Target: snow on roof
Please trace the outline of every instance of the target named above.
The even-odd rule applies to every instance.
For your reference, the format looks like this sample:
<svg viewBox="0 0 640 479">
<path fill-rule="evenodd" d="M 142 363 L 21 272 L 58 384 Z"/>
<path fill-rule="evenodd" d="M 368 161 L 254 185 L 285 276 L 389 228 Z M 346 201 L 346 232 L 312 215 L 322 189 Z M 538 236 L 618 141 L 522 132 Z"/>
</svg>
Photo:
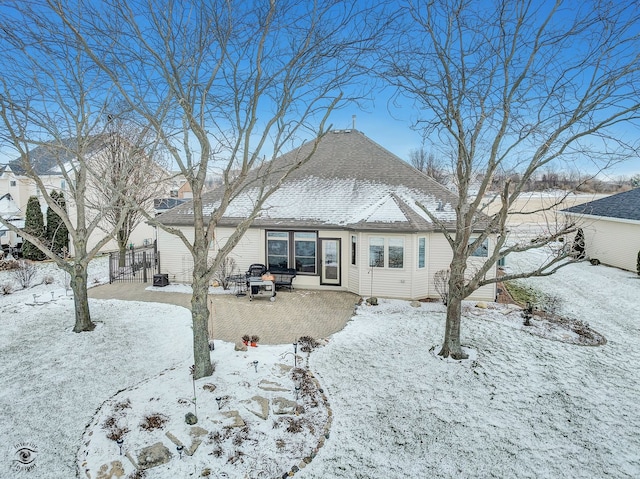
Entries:
<svg viewBox="0 0 640 479">
<path fill-rule="evenodd" d="M 355 130 L 331 132 L 322 139 L 310 160 L 291 173 L 283 184 L 265 203 L 264 209 L 253 224 L 264 227 L 333 227 L 367 229 L 392 229 L 410 231 L 429 231 L 437 228 L 426 213 L 417 206 L 415 202 L 420 202 L 437 218 L 448 226 L 454 223 L 456 197 L 447 189 Z M 292 163 L 309 154 L 314 142 L 309 142 L 262 167 L 264 171 L 268 169 L 271 176 L 255 172 L 248 180 L 246 189 L 231 202 L 220 225 L 232 225 L 250 214 L 260 188 L 252 184 L 276 180 Z M 193 206 L 189 203 L 163 214 L 162 221 L 167 224 L 192 225 Z M 203 211 L 206 217 L 220 206 L 220 189 L 203 196 Z"/>
<path fill-rule="evenodd" d="M 0 216 L 9 219 L 20 214 L 20 210 L 16 203 L 13 200 L 12 196 L 8 193 L 0 197 Z"/>
</svg>

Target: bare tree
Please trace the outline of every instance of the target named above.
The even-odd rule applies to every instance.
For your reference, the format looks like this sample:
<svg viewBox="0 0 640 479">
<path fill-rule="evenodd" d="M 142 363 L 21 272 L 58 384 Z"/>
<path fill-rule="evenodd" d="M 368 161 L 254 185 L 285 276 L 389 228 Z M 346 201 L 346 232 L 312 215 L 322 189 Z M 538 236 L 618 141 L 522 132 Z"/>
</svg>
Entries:
<svg viewBox="0 0 640 479">
<path fill-rule="evenodd" d="M 48 0 L 54 13 L 69 28 L 75 29 L 77 40 L 99 68 L 108 75 L 129 107 L 152 126 L 191 187 L 194 217 L 193 234 L 158 223 L 160 227 L 180 238 L 193 257 L 192 308 L 195 378 L 212 374 L 209 345 L 207 292 L 211 278 L 263 208 L 265 201 L 291 172 L 310 158 L 317 143 L 326 133 L 329 114 L 346 99 L 342 90 L 359 72 L 355 58 L 377 35 L 355 5 L 333 0 L 310 2 L 295 0 L 252 2 L 217 0 L 199 2 L 197 8 L 186 8 L 176 0 L 132 1 L 118 0 L 78 13 L 53 0 Z M 216 228 L 231 201 L 246 188 L 249 180 L 255 193 L 253 207 L 226 242 L 219 245 L 212 259 L 208 245 L 216 243 Z M 299 158 L 286 170 L 273 172 L 269 161 L 301 142 L 304 137 L 315 145 L 308 156 Z M 203 196 L 208 176 L 215 171 L 222 180 L 220 202 L 213 210 L 204 211 Z M 260 172 L 250 177 L 251 170 Z"/>
<path fill-rule="evenodd" d="M 500 279 L 495 276 L 495 264 L 501 257 L 533 248 L 546 248 L 559 238 L 575 230 L 572 224 L 557 224 L 533 243 L 511 241 L 506 224 L 514 202 L 533 176 L 557 163 L 587 158 L 601 169 L 613 161 L 631 156 L 637 144 L 630 144 L 625 130 L 637 126 L 639 99 L 637 91 L 639 67 L 638 8 L 632 4 L 593 1 L 586 4 L 524 0 L 506 0 L 489 3 L 464 0 L 409 1 L 403 5 L 396 49 L 381 56 L 385 78 L 398 88 L 398 92 L 424 108 L 416 125 L 431 142 L 453 158 L 458 189 L 455 231 L 442 230 L 452 250 L 446 328 L 440 356 L 465 357 L 460 344 L 461 302 L 479 287 L 502 280 L 550 274 L 569 262 L 567 247 L 550 250 L 546 261 L 530 271 L 514 272 Z M 484 215 L 485 195 L 494 175 L 500 168 L 521 173 L 506 182 L 500 193 L 492 198 L 501 206 L 495 214 Z M 490 237 L 495 237 L 495 243 L 479 266 L 469 267 L 469 258 Z M 476 193 L 469 193 L 470 183 L 480 171 L 484 175 Z M 436 224 L 438 218 L 425 211 Z"/>
<path fill-rule="evenodd" d="M 101 211 L 92 211 L 87 200 L 89 185 L 98 179 L 92 177 L 88 165 L 103 149 L 101 119 L 103 115 L 102 106 L 109 101 L 110 91 L 96 69 L 92 69 L 87 57 L 78 50 L 69 29 L 60 24 L 56 24 L 43 12 L 22 2 L 5 2 L 0 12 L 0 62 L 4 65 L 0 77 L 0 139 L 3 148 L 15 152 L 17 158 L 13 164 L 34 184 L 41 198 L 61 219 L 69 233 L 73 247 L 73 258 L 69 260 L 56 254 L 46 242 L 0 218 L 1 223 L 33 244 L 69 274 L 75 309 L 74 332 L 91 331 L 95 326 L 91 319 L 87 294 L 88 264 L 113 235 L 113 231 L 104 233 L 100 229 L 102 214 L 115 206 L 113 201 L 105 203 Z M 65 209 L 50 193 L 63 187 L 69 206 Z"/>
<path fill-rule="evenodd" d="M 412 149 L 409 154 L 411 163 L 415 168 L 431 177 L 439 183 L 445 184 L 447 180 L 447 171 L 443 163 L 439 160 L 438 160 L 433 152 L 428 153 L 424 147 L 417 149 Z"/>
<path fill-rule="evenodd" d="M 124 266 L 124 260 L 129 239 L 133 231 L 145 218 L 143 211 L 153 211 L 153 200 L 163 195 L 166 189 L 165 182 L 169 175 L 159 160 L 162 156 L 158 150 L 155 139 L 147 129 L 140 128 L 134 122 L 109 113 L 102 138 L 104 145 L 103 153 L 89 164 L 93 176 L 102 180 L 89 185 L 89 201 L 91 209 L 103 212 L 105 232 L 109 233 L 115 230 L 115 237 L 120 254 L 120 266 Z"/>
</svg>

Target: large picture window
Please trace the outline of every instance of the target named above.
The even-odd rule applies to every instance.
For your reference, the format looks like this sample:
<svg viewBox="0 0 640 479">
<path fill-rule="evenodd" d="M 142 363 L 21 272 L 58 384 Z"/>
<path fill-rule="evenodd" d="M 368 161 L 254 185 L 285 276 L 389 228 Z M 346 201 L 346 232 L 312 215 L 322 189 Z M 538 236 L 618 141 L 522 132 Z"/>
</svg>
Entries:
<svg viewBox="0 0 640 479">
<path fill-rule="evenodd" d="M 295 268 L 298 273 L 316 274 L 317 268 L 317 232 L 267 231 L 267 268 Z"/>
<path fill-rule="evenodd" d="M 400 269 L 404 267 L 404 238 L 400 237 L 369 237 L 369 267 L 385 268 L 383 267 Z"/>
</svg>

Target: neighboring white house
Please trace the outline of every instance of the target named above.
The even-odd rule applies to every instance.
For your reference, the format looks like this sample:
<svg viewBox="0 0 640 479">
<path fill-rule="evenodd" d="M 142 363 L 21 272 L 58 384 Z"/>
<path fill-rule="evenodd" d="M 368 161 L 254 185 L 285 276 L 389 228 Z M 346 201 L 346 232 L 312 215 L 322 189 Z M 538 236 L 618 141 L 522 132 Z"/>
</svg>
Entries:
<svg viewBox="0 0 640 479">
<path fill-rule="evenodd" d="M 332 131 L 322 139 L 314 156 L 294 172 L 267 201 L 264 209 L 231 254 L 242 274 L 253 262 L 275 267 L 295 268 L 298 272 L 293 284 L 296 288 L 343 290 L 366 296 L 372 295 L 406 299 L 418 299 L 438 296 L 432 280 L 436 271 L 449 268 L 452 252 L 443 234 L 417 205 L 417 200 L 453 230 L 455 194 L 355 130 Z M 192 256 L 177 237 L 158 229 L 158 247 L 162 257 L 162 272 L 168 274 L 171 281 L 191 282 Z M 218 244 L 222 244 L 234 230 L 234 226 L 250 211 L 255 193 L 250 185 L 231 203 L 216 232 Z M 168 225 L 180 228 L 188 238 L 193 236 L 193 203 L 187 202 L 162 214 L 158 220 Z M 313 145 L 306 144 L 272 162 L 271 171 L 277 171 L 309 152 Z M 470 268 L 482 263 L 495 244 L 492 237 L 470 260 Z M 210 212 L 219 204 L 220 190 L 214 190 L 203 195 L 205 214 Z M 496 292 L 495 285 L 488 285 L 475 292 L 473 299 L 494 300 Z M 486 217 L 478 217 L 477 231 L 484 230 Z M 211 253 L 215 255 L 216 244 L 211 244 Z M 488 273 L 494 278 L 495 267 Z"/>
<path fill-rule="evenodd" d="M 73 207 L 73 194 L 62 171 L 67 171 L 71 172 L 76 158 L 74 154 L 74 140 L 64 140 L 60 146 L 50 148 L 46 146 L 38 146 L 29 152 L 29 160 L 35 172 L 44 184 L 49 194 L 54 190 L 64 193 L 71 222 L 75 223 L 75 211 Z M 13 216 L 17 219 L 24 220 L 28 201 L 31 196 L 39 197 L 42 213 L 46 215 L 47 205 L 40 191 L 33 180 L 27 176 L 20 160 L 16 159 L 5 165 L 0 166 L 0 197 L 10 194 L 19 211 Z M 142 221 L 130 235 L 129 243 L 140 246 L 152 243 L 155 236 L 155 228 Z M 86 152 L 86 158 L 90 161 L 105 154 L 105 143 L 101 141 L 88 142 L 88 146 L 93 148 Z M 92 248 L 104 235 L 104 231 L 99 229 L 89 237 L 88 248 Z M 89 179 L 88 196 L 96 197 L 100 195 L 91 185 L 100 180 Z M 103 247 L 102 251 L 118 250 L 116 240 L 112 239 Z M 173 184 L 167 180 L 165 191 L 160 192 L 159 196 L 169 196 Z M 95 212 L 97 212 L 105 201 L 95 197 Z M 110 225 L 103 223 L 103 228 L 106 232 L 111 229 Z M 70 242 L 70 254 L 73 255 L 73 244 Z M 92 212 L 90 207 L 88 212 L 90 220 Z M 152 201 L 148 210 L 153 211 Z"/>
<path fill-rule="evenodd" d="M 9 193 L 0 196 L 0 217 L 1 217 L 19 228 L 24 228 L 24 221 L 21 217 L 19 208 Z M 10 230 L 0 222 L 0 249 L 3 253 L 7 254 L 12 252 L 16 249 L 20 249 L 23 242 L 22 238 L 14 232 Z"/>
<path fill-rule="evenodd" d="M 631 271 L 636 271 L 637 256 L 640 249 L 640 188 L 636 188 L 629 191 L 617 194 L 562 210 L 562 212 L 576 222 L 578 227 L 582 228 L 585 238 L 585 251 L 588 258 L 593 259 L 598 259 L 601 263 Z"/>
</svg>

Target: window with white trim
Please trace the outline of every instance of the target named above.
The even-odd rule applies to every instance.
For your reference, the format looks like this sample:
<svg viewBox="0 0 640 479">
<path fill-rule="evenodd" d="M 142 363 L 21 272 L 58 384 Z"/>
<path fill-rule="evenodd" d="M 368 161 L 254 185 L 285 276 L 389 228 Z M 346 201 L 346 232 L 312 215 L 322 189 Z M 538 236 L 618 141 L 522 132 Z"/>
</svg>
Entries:
<svg viewBox="0 0 640 479">
<path fill-rule="evenodd" d="M 404 267 L 404 238 L 398 237 L 369 237 L 369 267 L 400 269 Z"/>
<path fill-rule="evenodd" d="M 419 237 L 418 240 L 418 268 L 420 269 L 425 268 L 426 264 L 426 238 L 424 237 Z"/>
<path fill-rule="evenodd" d="M 488 238 L 486 238 L 471 254 L 470 256 L 475 257 L 488 257 Z M 476 240 L 474 239 L 470 239 L 469 241 L 469 245 L 470 245 Z"/>
<path fill-rule="evenodd" d="M 369 267 L 384 267 L 384 238 L 380 237 L 369 237 Z"/>
<path fill-rule="evenodd" d="M 388 268 L 395 268 L 399 269 L 404 267 L 404 238 L 388 238 Z"/>
<path fill-rule="evenodd" d="M 356 260 L 357 256 L 357 238 L 354 234 L 351 237 L 351 264 L 356 266 L 357 262 Z"/>
</svg>

